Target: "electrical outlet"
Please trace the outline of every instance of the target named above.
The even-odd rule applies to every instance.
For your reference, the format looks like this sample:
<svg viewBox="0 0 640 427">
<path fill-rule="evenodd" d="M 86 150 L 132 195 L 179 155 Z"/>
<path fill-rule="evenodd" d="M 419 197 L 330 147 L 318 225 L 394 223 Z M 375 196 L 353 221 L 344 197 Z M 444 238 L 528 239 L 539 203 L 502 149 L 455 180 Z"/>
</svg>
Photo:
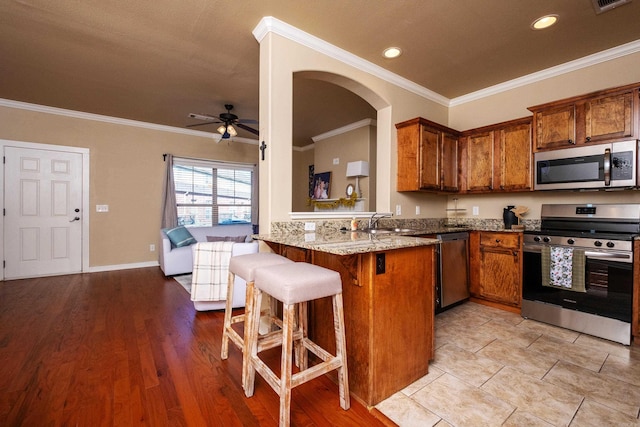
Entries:
<svg viewBox="0 0 640 427">
<path fill-rule="evenodd" d="M 156 250 L 155 245 L 156 244 L 150 244 L 149 247 L 150 252 L 154 252 Z"/>
<path fill-rule="evenodd" d="M 480 215 L 479 214 L 479 207 L 477 206 L 473 206 L 472 208 L 472 212 L 474 216 Z"/>
<path fill-rule="evenodd" d="M 415 212 L 416 215 L 420 215 L 421 211 L 421 209 L 419 205 L 416 205 Z"/>
<path fill-rule="evenodd" d="M 314 231 L 316 230 L 316 226 L 315 222 L 305 222 L 305 228 L 304 226 L 305 231 Z"/>
<path fill-rule="evenodd" d="M 397 205 L 396 206 L 396 215 L 399 216 L 403 213 L 400 212 L 402 212 L 401 205 L 399 204 Z"/>
<path fill-rule="evenodd" d="M 386 267 L 385 257 L 385 253 L 376 253 L 376 275 L 383 274 L 385 273 Z"/>
</svg>

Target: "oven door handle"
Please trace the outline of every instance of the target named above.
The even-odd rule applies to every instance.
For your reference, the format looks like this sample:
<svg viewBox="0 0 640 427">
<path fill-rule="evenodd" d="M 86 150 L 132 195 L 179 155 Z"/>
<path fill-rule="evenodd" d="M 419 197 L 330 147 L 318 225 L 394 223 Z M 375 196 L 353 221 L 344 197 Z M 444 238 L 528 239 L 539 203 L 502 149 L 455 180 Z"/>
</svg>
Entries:
<svg viewBox="0 0 640 427">
<path fill-rule="evenodd" d="M 607 148 L 604 153 L 604 185 L 606 186 L 610 186 L 611 182 L 611 149 Z"/>
<path fill-rule="evenodd" d="M 613 260 L 621 262 L 625 262 L 629 263 L 633 262 L 633 257 L 631 252 L 609 252 L 589 251 L 585 251 L 585 255 L 587 258 L 605 260 Z M 542 245 L 527 245 L 523 247 L 523 252 L 527 253 L 541 253 Z"/>
<path fill-rule="evenodd" d="M 632 253 L 603 252 L 585 251 L 585 255 L 587 258 L 602 259 L 614 259 L 628 262 L 632 262 Z"/>
</svg>

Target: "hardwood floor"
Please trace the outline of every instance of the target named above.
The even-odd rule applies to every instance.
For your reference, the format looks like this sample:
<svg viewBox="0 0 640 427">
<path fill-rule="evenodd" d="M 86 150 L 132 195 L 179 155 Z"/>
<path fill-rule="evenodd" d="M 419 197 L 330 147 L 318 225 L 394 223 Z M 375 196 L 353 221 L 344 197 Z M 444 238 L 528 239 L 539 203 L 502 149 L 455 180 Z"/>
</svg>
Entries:
<svg viewBox="0 0 640 427">
<path fill-rule="evenodd" d="M 0 282 L 0 426 L 128 426 L 137 425 L 160 426 L 277 426 L 279 397 L 258 375 L 253 398 L 245 398 L 241 384 L 241 353 L 231 344 L 229 360 L 219 360 L 223 312 L 196 312 L 186 292 L 175 280 L 163 276 L 159 267 Z M 340 409 L 337 385 L 325 376 L 293 389 L 291 414 L 292 426 L 389 426 L 389 421 L 369 411 L 353 399 L 350 411 Z M 278 364 L 279 352 L 273 349 L 267 356 L 270 364 Z"/>
</svg>

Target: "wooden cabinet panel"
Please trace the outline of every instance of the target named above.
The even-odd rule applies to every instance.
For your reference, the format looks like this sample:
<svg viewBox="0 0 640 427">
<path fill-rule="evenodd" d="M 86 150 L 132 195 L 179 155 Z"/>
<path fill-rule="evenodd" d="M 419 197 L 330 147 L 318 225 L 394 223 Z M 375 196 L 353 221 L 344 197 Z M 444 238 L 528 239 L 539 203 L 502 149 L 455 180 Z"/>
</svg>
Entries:
<svg viewBox="0 0 640 427">
<path fill-rule="evenodd" d="M 342 280 L 350 393 L 366 404 L 372 406 L 427 374 L 429 359 L 433 359 L 435 265 L 434 246 L 426 246 L 392 250 L 384 252 L 341 256 L 283 245 L 272 247 L 293 259 L 305 254 L 309 262 L 339 272 Z M 329 297 L 309 303 L 309 337 L 330 352 L 336 351 L 331 301 Z M 384 255 L 385 273 L 376 274 L 376 258 L 377 254 Z"/>
<path fill-rule="evenodd" d="M 520 272 L 518 271 L 519 259 L 515 251 L 507 251 L 490 248 L 481 248 L 480 290 L 482 297 L 489 300 L 515 306 L 520 306 L 520 287 L 518 286 L 520 279 Z"/>
<path fill-rule="evenodd" d="M 520 245 L 521 237 L 520 233 L 511 233 L 489 232 L 482 232 L 480 235 L 480 246 L 484 247 L 506 249 L 513 249 L 518 250 Z"/>
<path fill-rule="evenodd" d="M 469 135 L 466 139 L 466 190 L 469 192 L 475 192 L 479 191 L 483 192 L 493 190 L 494 132 L 485 132 L 479 134 Z"/>
<path fill-rule="evenodd" d="M 459 175 L 458 161 L 459 151 L 459 138 L 458 134 L 442 133 L 442 161 L 441 174 L 442 190 L 449 192 L 457 192 L 459 189 L 458 179 Z"/>
<path fill-rule="evenodd" d="M 584 142 L 595 142 L 632 136 L 633 131 L 632 126 L 632 120 L 633 92 L 629 91 L 624 93 L 611 96 L 597 97 L 584 103 L 585 117 L 585 131 Z"/>
<path fill-rule="evenodd" d="M 566 148 L 577 145 L 609 142 L 623 138 L 639 138 L 639 106 L 640 102 L 638 84 L 633 84 L 592 93 L 529 108 L 534 114 L 535 143 L 533 148 L 537 151 Z"/>
<path fill-rule="evenodd" d="M 498 191 L 530 191 L 532 187 L 531 117 L 527 117 L 481 128 L 469 130 L 462 133 L 461 144 L 462 161 L 460 162 L 461 188 L 463 192 L 476 193 Z"/>
<path fill-rule="evenodd" d="M 454 192 L 458 190 L 458 139 L 459 135 L 456 131 L 422 118 L 417 118 L 396 124 L 398 145 L 397 182 L 397 191 L 415 191 Z"/>
<path fill-rule="evenodd" d="M 421 137 L 419 143 L 419 157 L 420 161 L 419 178 L 419 189 L 426 190 L 440 190 L 441 177 L 440 176 L 440 163 L 441 153 L 439 139 L 439 132 L 424 126 L 420 126 Z"/>
<path fill-rule="evenodd" d="M 531 123 L 529 122 L 505 126 L 504 128 L 498 131 L 498 135 L 500 159 L 499 175 L 496 179 L 501 190 L 510 191 L 523 191 L 532 189 L 532 164 L 531 129 Z"/>
<path fill-rule="evenodd" d="M 534 114 L 536 138 L 536 149 L 541 150 L 555 148 L 566 148 L 575 144 L 576 139 L 575 108 L 575 104 L 571 104 L 565 106 L 547 109 Z"/>
<path fill-rule="evenodd" d="M 522 279 L 522 237 L 521 233 L 487 232 L 482 232 L 472 232 L 470 236 L 470 246 L 471 250 L 470 261 L 470 294 L 481 302 L 486 301 L 514 309 L 521 307 Z"/>
</svg>

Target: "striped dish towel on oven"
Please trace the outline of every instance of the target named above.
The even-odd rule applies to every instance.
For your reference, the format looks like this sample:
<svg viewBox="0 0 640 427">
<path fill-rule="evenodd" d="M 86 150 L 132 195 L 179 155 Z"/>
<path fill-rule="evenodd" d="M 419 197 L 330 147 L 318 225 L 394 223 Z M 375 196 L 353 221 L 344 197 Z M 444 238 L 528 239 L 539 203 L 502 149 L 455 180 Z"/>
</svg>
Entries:
<svg viewBox="0 0 640 427">
<path fill-rule="evenodd" d="M 585 285 L 585 261 L 586 259 L 584 250 L 564 247 L 550 246 L 544 246 L 541 251 L 542 286 L 561 288 L 578 292 L 586 292 Z"/>
<path fill-rule="evenodd" d="M 234 242 L 205 242 L 195 244 L 193 255 L 193 267 L 191 291 L 191 301 L 216 301 L 225 300 L 227 296 L 228 268 Z"/>
</svg>

